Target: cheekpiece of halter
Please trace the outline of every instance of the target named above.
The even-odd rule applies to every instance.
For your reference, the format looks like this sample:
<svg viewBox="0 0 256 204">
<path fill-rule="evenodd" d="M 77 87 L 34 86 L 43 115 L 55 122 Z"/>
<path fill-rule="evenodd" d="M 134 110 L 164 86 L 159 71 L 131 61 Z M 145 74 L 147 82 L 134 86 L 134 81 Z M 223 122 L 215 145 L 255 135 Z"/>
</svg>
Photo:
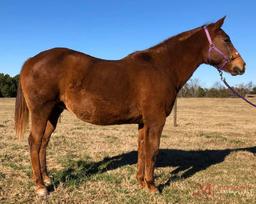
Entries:
<svg viewBox="0 0 256 204">
<path fill-rule="evenodd" d="M 205 26 L 203 27 L 207 37 L 209 43 L 208 56 L 208 61 L 209 63 L 210 59 L 211 52 L 215 51 L 216 52 L 223 57 L 223 59 L 221 63 L 217 65 L 214 66 L 219 70 L 223 70 L 226 65 L 230 60 L 229 59 L 221 50 L 216 47 L 212 40 L 209 32 L 206 26 Z"/>
</svg>

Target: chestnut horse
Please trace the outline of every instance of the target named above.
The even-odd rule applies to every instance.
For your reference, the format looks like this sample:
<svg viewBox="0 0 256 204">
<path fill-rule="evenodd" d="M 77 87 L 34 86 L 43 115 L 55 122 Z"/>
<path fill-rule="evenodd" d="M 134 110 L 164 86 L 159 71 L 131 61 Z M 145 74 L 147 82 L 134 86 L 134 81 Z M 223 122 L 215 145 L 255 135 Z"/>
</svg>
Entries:
<svg viewBox="0 0 256 204">
<path fill-rule="evenodd" d="M 131 124 L 138 124 L 139 135 L 138 140 L 138 166 L 137 179 L 140 185 L 153 192 L 158 190 L 154 184 L 154 168 L 160 142 L 160 137 L 167 117 L 171 111 L 178 92 L 192 75 L 199 65 L 206 63 L 221 69 L 234 75 L 242 74 L 245 70 L 245 63 L 237 51 L 233 46 L 228 35 L 221 28 L 224 18 L 216 22 L 182 33 L 168 39 L 157 45 L 142 51 L 135 52 L 119 60 L 105 60 L 93 57 L 83 53 L 64 48 L 56 48 L 44 51 L 26 61 L 21 71 L 18 93 L 16 98 L 15 119 L 16 134 L 22 138 L 30 113 L 31 123 L 31 129 L 29 137 L 29 142 L 33 175 L 38 195 L 44 196 L 48 193 L 46 188 L 51 182 L 47 172 L 46 157 L 46 149 L 51 135 L 55 129 L 60 115 L 64 109 L 74 113 L 80 120 L 98 125 Z"/>
</svg>

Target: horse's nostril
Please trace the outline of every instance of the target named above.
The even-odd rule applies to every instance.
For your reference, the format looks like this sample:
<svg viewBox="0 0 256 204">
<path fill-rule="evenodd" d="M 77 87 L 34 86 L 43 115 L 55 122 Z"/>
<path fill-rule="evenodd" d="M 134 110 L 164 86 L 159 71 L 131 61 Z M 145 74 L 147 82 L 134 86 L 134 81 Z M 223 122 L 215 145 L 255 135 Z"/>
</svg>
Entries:
<svg viewBox="0 0 256 204">
<path fill-rule="evenodd" d="M 245 68 L 244 67 L 242 68 L 236 67 L 233 69 L 234 73 L 235 73 L 240 75 L 244 73 L 245 72 Z"/>
</svg>

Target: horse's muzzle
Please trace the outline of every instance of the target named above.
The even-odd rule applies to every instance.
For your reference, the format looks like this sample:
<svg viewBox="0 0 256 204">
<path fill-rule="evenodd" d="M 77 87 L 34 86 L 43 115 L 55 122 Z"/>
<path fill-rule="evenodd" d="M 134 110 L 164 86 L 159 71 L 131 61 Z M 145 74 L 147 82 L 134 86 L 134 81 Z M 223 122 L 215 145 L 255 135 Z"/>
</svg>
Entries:
<svg viewBox="0 0 256 204">
<path fill-rule="evenodd" d="M 238 67 L 234 67 L 233 72 L 235 75 L 240 75 L 244 74 L 245 70 L 245 67 L 241 68 Z"/>
</svg>

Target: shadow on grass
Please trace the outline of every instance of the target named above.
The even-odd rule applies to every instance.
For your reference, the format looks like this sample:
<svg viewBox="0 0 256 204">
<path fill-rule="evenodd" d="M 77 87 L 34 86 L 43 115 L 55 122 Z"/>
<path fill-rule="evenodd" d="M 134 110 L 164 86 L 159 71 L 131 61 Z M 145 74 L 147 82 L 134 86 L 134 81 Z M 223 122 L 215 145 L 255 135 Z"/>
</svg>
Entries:
<svg viewBox="0 0 256 204">
<path fill-rule="evenodd" d="M 169 186 L 171 182 L 173 182 L 179 179 L 185 179 L 192 176 L 199 171 L 204 170 L 213 165 L 223 162 L 226 156 L 233 152 L 240 151 L 247 151 L 252 153 L 256 153 L 256 146 L 252 147 L 244 148 L 227 149 L 219 150 L 191 150 L 193 151 L 170 149 L 164 149 L 160 150 L 159 155 L 157 161 L 156 167 L 177 167 L 170 174 L 169 179 L 164 183 L 159 185 L 160 192 L 167 186 Z M 61 183 L 65 185 L 79 185 L 80 183 L 85 181 L 94 175 L 103 173 L 107 171 L 112 170 L 119 168 L 123 166 L 136 164 L 137 160 L 137 151 L 133 151 L 108 158 L 104 158 L 102 161 L 96 162 L 87 161 L 87 160 L 72 161 L 68 164 L 69 166 L 63 170 L 53 174 L 53 186 L 48 190 L 52 191 Z"/>
</svg>

